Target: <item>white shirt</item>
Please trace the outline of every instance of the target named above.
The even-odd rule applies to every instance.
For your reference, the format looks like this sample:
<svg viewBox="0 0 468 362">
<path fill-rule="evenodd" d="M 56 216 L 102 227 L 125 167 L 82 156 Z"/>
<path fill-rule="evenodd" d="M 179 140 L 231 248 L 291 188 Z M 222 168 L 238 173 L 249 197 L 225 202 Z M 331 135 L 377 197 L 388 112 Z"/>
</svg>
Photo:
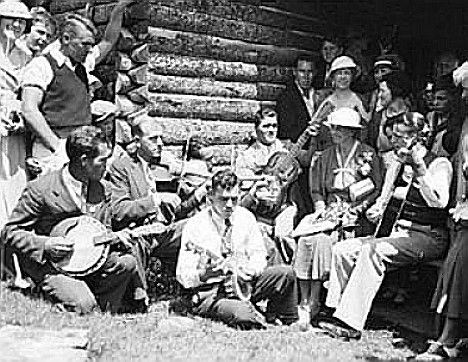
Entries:
<svg viewBox="0 0 468 362">
<path fill-rule="evenodd" d="M 445 208 L 448 204 L 450 193 L 450 187 L 453 175 L 453 170 L 451 162 L 445 157 L 437 157 L 428 166 L 425 175 L 416 178 L 412 183 L 418 188 L 421 195 L 429 207 L 440 208 Z M 397 187 L 394 191 L 394 198 L 403 198 L 398 195 L 402 195 L 404 187 Z M 427 148 L 421 147 L 416 150 L 421 154 L 418 156 L 423 157 L 427 154 Z M 390 179 L 394 179 L 393 178 L 388 171 L 382 189 L 386 189 L 386 186 Z M 391 162 L 398 162 L 396 159 L 396 154 Z M 406 171 L 411 173 L 412 171 Z M 410 167 L 406 165 L 405 167 Z"/>
<path fill-rule="evenodd" d="M 21 85 L 22 87 L 29 86 L 36 86 L 40 88 L 45 92 L 52 81 L 54 76 L 52 68 L 49 62 L 45 56 L 39 56 L 32 59 L 25 68 Z M 43 52 L 43 54 L 49 54 L 57 62 L 58 66 L 63 66 L 64 64 L 70 69 L 74 71 L 75 68 L 72 64 L 70 58 L 64 55 L 60 49 L 61 43 L 57 40 L 49 45 Z M 100 51 L 98 46 L 94 46 L 83 64 L 88 74 L 88 78 L 90 78 L 89 73 L 94 70 L 96 64 L 96 60 L 100 55 Z"/>
<path fill-rule="evenodd" d="M 206 266 L 205 262 L 199 253 L 195 252 L 188 247 L 191 242 L 197 247 L 206 249 L 219 256 L 221 255 L 222 238 L 224 233 L 225 226 L 223 220 L 213 212 L 212 208 L 208 207 L 189 219 L 182 232 L 181 248 L 178 260 L 176 274 L 177 280 L 186 288 L 193 288 L 201 285 L 199 274 Z M 231 243 L 233 251 L 233 258 L 241 265 L 253 271 L 258 276 L 263 271 L 267 264 L 267 255 L 265 246 L 262 235 L 254 215 L 250 211 L 237 205 L 231 217 L 232 228 L 231 233 Z M 219 282 L 222 278 L 211 278 L 205 284 L 210 284 L 215 282 Z"/>
<path fill-rule="evenodd" d="M 257 141 L 239 155 L 236 161 L 236 170 L 239 176 L 251 176 L 258 170 L 266 165 L 271 155 L 278 151 L 285 151 L 284 147 L 280 140 L 277 139 L 272 145 L 265 145 L 258 141 Z"/>
</svg>

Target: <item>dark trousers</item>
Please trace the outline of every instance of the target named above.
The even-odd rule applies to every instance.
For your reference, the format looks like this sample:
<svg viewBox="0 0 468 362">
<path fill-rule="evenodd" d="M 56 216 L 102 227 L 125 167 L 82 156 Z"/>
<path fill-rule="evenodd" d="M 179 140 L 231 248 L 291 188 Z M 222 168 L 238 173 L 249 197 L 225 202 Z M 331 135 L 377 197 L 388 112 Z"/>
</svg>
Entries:
<svg viewBox="0 0 468 362">
<path fill-rule="evenodd" d="M 27 276 L 31 277 L 36 284 L 40 287 L 43 292 L 55 302 L 61 303 L 69 310 L 81 313 L 87 313 L 99 307 L 103 310 L 108 310 L 112 312 L 120 312 L 124 306 L 125 294 L 134 292 L 128 287 L 139 279 L 135 257 L 131 255 L 121 255 L 116 252 L 111 252 L 102 268 L 98 271 L 90 275 L 80 278 L 74 278 L 58 272 L 48 264 L 39 264 L 19 254 L 18 257 L 22 271 Z"/>
<path fill-rule="evenodd" d="M 198 315 L 216 320 L 220 320 L 230 326 L 241 329 L 255 329 L 264 327 L 263 319 L 253 305 L 263 300 L 268 300 L 266 315 L 268 321 L 277 318 L 287 325 L 294 322 L 298 319 L 297 308 L 297 292 L 296 277 L 293 270 L 290 266 L 273 266 L 267 268 L 254 282 L 252 295 L 250 301 L 246 302 L 235 299 L 228 299 L 220 291 L 221 287 L 215 287 L 209 291 L 199 293 L 200 299 L 199 303 L 193 307 L 193 312 Z"/>
<path fill-rule="evenodd" d="M 184 219 L 175 222 L 168 226 L 164 233 L 158 235 L 151 247 L 151 255 L 159 258 L 166 268 L 170 275 L 175 275 L 176 271 L 176 266 L 181 245 L 181 241 L 182 231 L 188 219 Z"/>
</svg>

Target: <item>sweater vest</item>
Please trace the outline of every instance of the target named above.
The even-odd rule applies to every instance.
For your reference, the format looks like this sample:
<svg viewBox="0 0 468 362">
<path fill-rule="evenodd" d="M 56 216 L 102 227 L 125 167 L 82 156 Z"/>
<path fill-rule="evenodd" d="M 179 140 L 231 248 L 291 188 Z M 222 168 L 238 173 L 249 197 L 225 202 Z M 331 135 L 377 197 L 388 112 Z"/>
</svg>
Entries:
<svg viewBox="0 0 468 362">
<path fill-rule="evenodd" d="M 60 67 L 54 58 L 47 54 L 46 57 L 50 64 L 54 75 L 52 81 L 45 92 L 43 101 L 41 107 L 41 111 L 53 131 L 61 138 L 66 138 L 71 131 L 80 126 L 91 124 L 90 100 L 86 85 L 77 77 L 74 71 L 64 64 Z"/>
<path fill-rule="evenodd" d="M 442 209 L 428 206 L 421 194 L 419 188 L 413 182 L 409 190 L 402 210 L 399 218 L 423 225 L 438 226 L 445 226 L 448 215 L 447 208 Z M 428 166 L 438 157 L 429 151 L 424 158 L 424 162 Z M 398 186 L 405 184 L 405 182 L 402 177 L 404 171 L 401 171 L 396 181 L 395 185 Z M 388 207 L 392 207 L 392 203 L 390 203 Z"/>
</svg>

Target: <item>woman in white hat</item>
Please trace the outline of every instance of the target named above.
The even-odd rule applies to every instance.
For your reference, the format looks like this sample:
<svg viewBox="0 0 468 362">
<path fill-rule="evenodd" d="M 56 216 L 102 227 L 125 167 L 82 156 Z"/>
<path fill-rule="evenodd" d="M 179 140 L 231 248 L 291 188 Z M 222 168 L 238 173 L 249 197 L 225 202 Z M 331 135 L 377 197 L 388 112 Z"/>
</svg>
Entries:
<svg viewBox="0 0 468 362">
<path fill-rule="evenodd" d="M 327 280 L 331 265 L 331 248 L 338 240 L 354 236 L 355 227 L 360 225 L 360 216 L 374 200 L 378 196 L 382 181 L 381 163 L 379 157 L 371 147 L 360 142 L 358 137 L 362 127 L 360 115 L 355 110 L 343 107 L 330 114 L 326 125 L 330 127 L 332 138 L 334 144 L 325 150 L 311 169 L 310 175 L 311 197 L 314 203 L 315 212 L 303 218 L 295 232 L 295 237 L 299 237 L 297 253 L 295 263 L 295 269 L 301 293 L 300 311 L 303 316 L 309 315 L 310 322 L 314 322 L 321 306 L 320 299 L 322 288 L 322 283 Z"/>
<path fill-rule="evenodd" d="M 20 116 L 20 103 L 18 99 L 19 80 L 22 69 L 31 58 L 17 44 L 18 39 L 24 34 L 27 24 L 31 20 L 31 16 L 26 5 L 19 1 L 7 0 L 0 2 L 0 229 L 3 226 L 17 202 L 22 191 L 26 184 L 26 175 L 24 163 L 26 152 L 24 134 L 20 134 L 22 127 Z"/>
<path fill-rule="evenodd" d="M 352 91 L 350 87 L 358 72 L 358 66 L 350 56 L 338 56 L 332 63 L 327 78 L 331 79 L 334 92 L 324 101 L 328 101 L 335 106 L 335 109 L 345 107 L 357 110 L 364 121 L 368 121 L 369 117 L 368 113 L 365 108 L 361 99 L 356 93 Z"/>
</svg>

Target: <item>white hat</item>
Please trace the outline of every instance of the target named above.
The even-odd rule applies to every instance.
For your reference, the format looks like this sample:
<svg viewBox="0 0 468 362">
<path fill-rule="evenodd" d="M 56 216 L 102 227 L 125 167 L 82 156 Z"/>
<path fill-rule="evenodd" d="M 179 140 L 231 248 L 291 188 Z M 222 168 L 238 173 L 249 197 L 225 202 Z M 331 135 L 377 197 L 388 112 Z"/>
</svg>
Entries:
<svg viewBox="0 0 468 362">
<path fill-rule="evenodd" d="M 340 56 L 336 58 L 335 58 L 332 63 L 328 74 L 331 75 L 331 73 L 337 70 L 341 69 L 352 68 L 357 69 L 357 65 L 350 56 Z"/>
<path fill-rule="evenodd" d="M 4 17 L 22 19 L 29 20 L 33 19 L 28 8 L 25 4 L 20 1 L 6 0 L 0 3 L 0 17 Z"/>
<path fill-rule="evenodd" d="M 362 128 L 362 125 L 360 123 L 361 118 L 358 112 L 350 108 L 346 107 L 342 107 L 332 112 L 327 118 L 327 122 L 325 122 L 325 125 L 330 126 L 334 125 L 337 126 L 353 128 Z"/>
</svg>

